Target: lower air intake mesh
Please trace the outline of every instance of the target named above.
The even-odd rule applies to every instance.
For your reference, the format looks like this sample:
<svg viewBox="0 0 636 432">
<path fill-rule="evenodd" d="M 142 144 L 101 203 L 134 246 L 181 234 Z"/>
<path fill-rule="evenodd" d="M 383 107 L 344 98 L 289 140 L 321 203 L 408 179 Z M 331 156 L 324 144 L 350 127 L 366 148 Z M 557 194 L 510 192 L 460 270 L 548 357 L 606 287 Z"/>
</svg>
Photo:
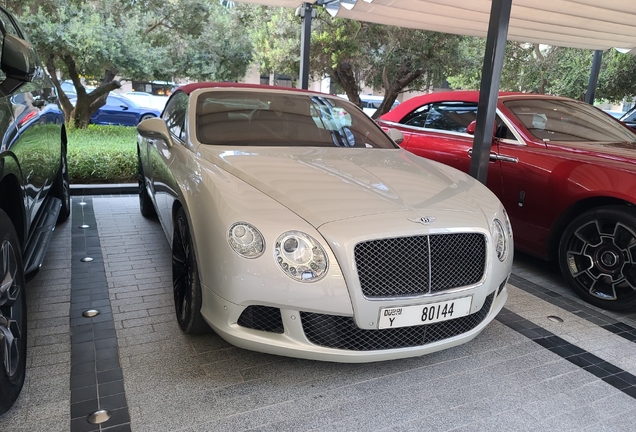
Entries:
<svg viewBox="0 0 636 432">
<path fill-rule="evenodd" d="M 248 306 L 242 313 L 237 322 L 240 326 L 253 329 L 258 330 L 282 334 L 284 330 L 280 309 L 272 307 L 252 305 L 254 306 Z"/>
<path fill-rule="evenodd" d="M 420 346 L 462 334 L 473 329 L 483 321 L 490 310 L 494 297 L 494 291 L 486 299 L 481 309 L 477 312 L 467 316 L 447 321 L 417 326 L 388 329 L 361 329 L 356 326 L 352 317 L 335 316 L 304 312 L 300 313 L 305 334 L 310 342 L 317 345 L 332 348 L 357 351 L 364 351 L 381 350 Z"/>
</svg>

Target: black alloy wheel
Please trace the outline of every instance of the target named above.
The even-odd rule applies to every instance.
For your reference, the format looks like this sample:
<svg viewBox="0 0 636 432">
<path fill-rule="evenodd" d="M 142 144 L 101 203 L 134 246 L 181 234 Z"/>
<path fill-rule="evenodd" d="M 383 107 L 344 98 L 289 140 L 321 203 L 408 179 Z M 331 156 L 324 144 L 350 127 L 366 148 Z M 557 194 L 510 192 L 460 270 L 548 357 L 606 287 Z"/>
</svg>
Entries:
<svg viewBox="0 0 636 432">
<path fill-rule="evenodd" d="M 0 209 L 0 415 L 8 411 L 18 397 L 24 383 L 26 367 L 27 335 L 26 299 L 24 289 L 25 285 L 24 272 L 17 235 L 9 217 Z"/>
<path fill-rule="evenodd" d="M 563 274 L 579 296 L 590 303 L 607 310 L 621 310 L 634 308 L 636 304 L 636 210 L 628 207 L 619 207 L 613 206 L 594 209 L 580 215 L 566 229 L 561 240 L 559 251 L 559 263 Z"/>
<path fill-rule="evenodd" d="M 70 191 L 68 169 L 67 160 L 66 147 L 64 144 L 62 147 L 60 162 L 60 167 L 56 178 L 52 188 L 52 194 L 63 202 L 57 221 L 57 225 L 67 220 L 70 215 L 71 207 Z"/>
<path fill-rule="evenodd" d="M 190 230 L 185 212 L 182 207 L 177 213 L 174 226 L 172 250 L 172 262 L 173 290 L 176 316 L 179 326 L 184 333 L 192 335 L 204 333 L 208 328 L 201 314 L 202 299 L 201 286 L 198 273 L 198 268 L 191 239 Z"/>
<path fill-rule="evenodd" d="M 140 156 L 138 155 L 138 190 L 139 198 L 140 212 L 144 217 L 149 218 L 156 216 L 156 212 L 152 201 L 148 193 L 145 183 L 145 178 Z"/>
</svg>

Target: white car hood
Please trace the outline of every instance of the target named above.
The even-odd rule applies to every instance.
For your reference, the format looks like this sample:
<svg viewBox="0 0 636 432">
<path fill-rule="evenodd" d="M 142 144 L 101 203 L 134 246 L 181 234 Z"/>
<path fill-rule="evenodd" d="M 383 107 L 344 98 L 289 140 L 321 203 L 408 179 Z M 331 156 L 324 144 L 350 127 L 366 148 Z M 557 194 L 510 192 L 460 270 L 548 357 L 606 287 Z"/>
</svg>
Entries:
<svg viewBox="0 0 636 432">
<path fill-rule="evenodd" d="M 428 216 L 432 210 L 444 210 L 482 213 L 478 201 L 491 194 L 475 180 L 456 170 L 414 155 L 403 150 L 287 147 L 244 147 L 239 150 L 234 147 L 200 145 L 197 149 L 198 156 L 246 182 L 277 201 L 317 228 L 326 223 L 339 220 L 383 213 L 412 210 L 415 216 Z"/>
</svg>

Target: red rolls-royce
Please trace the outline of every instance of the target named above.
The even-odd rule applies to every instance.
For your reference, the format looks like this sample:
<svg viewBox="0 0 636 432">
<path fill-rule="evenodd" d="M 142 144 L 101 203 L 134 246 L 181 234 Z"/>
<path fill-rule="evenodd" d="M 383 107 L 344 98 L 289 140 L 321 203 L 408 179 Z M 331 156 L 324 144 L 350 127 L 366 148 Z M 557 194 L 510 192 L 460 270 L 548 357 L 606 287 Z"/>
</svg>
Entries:
<svg viewBox="0 0 636 432">
<path fill-rule="evenodd" d="M 563 275 L 582 298 L 599 307 L 614 310 L 636 308 L 636 133 L 617 120 L 588 104 L 567 98 L 530 94 L 500 93 L 498 100 L 487 180 L 487 185 L 502 201 L 512 221 L 516 247 L 520 250 L 542 258 L 558 260 Z M 439 161 L 468 173 L 472 150 L 478 95 L 477 91 L 459 91 L 428 94 L 408 100 L 380 118 L 379 123 L 385 128 L 397 128 L 404 134 L 402 147 L 418 155 Z"/>
</svg>

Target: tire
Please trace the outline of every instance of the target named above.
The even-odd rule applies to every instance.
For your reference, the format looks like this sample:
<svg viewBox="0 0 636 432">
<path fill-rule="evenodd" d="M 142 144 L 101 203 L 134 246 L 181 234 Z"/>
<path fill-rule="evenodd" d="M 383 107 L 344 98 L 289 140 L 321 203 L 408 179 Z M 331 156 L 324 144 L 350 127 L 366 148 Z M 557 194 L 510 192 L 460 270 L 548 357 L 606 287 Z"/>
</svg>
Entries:
<svg viewBox="0 0 636 432">
<path fill-rule="evenodd" d="M 24 272 L 18 238 L 12 223 L 6 214 L 0 209 L 0 280 L 2 284 L 0 288 L 0 416 L 9 410 L 18 397 L 24 384 L 26 367 L 27 335 L 27 312 L 26 305 Z"/>
<path fill-rule="evenodd" d="M 624 310 L 636 307 L 636 210 L 628 207 L 608 206 L 587 211 L 575 219 L 566 229 L 561 239 L 559 249 L 559 264 L 563 275 L 579 296 L 591 304 L 607 310 Z"/>
<path fill-rule="evenodd" d="M 185 212 L 182 207 L 177 213 L 175 220 L 172 247 L 172 268 L 175 309 L 178 324 L 183 332 L 190 335 L 197 335 L 207 331 L 208 327 L 201 314 L 202 299 L 201 286 L 198 273 L 198 268 L 195 256 L 189 226 Z"/>
<path fill-rule="evenodd" d="M 155 118 L 156 116 L 150 114 L 146 114 L 142 116 L 139 121 L 138 124 L 147 119 L 151 118 Z"/>
<path fill-rule="evenodd" d="M 66 146 L 62 146 L 60 165 L 59 171 L 53 184 L 52 191 L 53 196 L 58 198 L 62 201 L 62 205 L 57 221 L 57 225 L 67 220 L 70 215 L 71 209 L 71 203 L 67 161 Z"/>
<path fill-rule="evenodd" d="M 154 207 L 153 203 L 149 195 L 145 185 L 145 178 L 141 161 L 139 154 L 138 156 L 138 190 L 139 198 L 140 212 L 143 216 L 147 218 L 151 218 L 156 216 L 156 211 Z"/>
</svg>

